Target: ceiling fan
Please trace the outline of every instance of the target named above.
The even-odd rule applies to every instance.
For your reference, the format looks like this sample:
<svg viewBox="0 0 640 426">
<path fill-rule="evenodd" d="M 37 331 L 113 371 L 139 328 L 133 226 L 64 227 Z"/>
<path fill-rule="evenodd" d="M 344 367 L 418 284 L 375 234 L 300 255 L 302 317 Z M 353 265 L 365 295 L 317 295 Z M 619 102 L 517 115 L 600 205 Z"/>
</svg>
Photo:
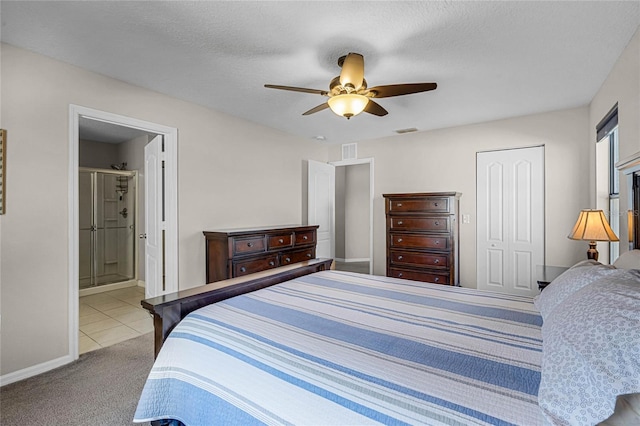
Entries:
<svg viewBox="0 0 640 426">
<path fill-rule="evenodd" d="M 405 95 L 433 90 L 437 87 L 437 83 L 418 83 L 385 85 L 368 88 L 364 75 L 364 57 L 357 53 L 350 53 L 338 59 L 338 64 L 342 69 L 340 75 L 332 79 L 329 85 L 329 91 L 323 90 L 277 85 L 265 84 L 266 88 L 285 90 L 322 95 L 329 98 L 326 102 L 303 113 L 302 115 L 309 115 L 329 108 L 335 113 L 348 119 L 364 111 L 377 116 L 384 116 L 389 113 L 381 106 L 372 99 Z"/>
</svg>

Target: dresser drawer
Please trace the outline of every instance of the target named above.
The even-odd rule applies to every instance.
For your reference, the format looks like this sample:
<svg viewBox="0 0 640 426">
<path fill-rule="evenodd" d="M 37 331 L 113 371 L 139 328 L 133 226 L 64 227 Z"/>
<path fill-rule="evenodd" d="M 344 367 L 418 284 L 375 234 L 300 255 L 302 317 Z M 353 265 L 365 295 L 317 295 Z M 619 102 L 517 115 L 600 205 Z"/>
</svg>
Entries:
<svg viewBox="0 0 640 426">
<path fill-rule="evenodd" d="M 255 237 L 240 239 L 233 239 L 233 254 L 244 254 L 257 253 L 266 251 L 265 239 L 263 235 L 259 237 Z"/>
<path fill-rule="evenodd" d="M 403 251 L 391 251 L 391 264 L 398 265 L 402 265 L 422 267 L 437 268 L 448 269 L 450 265 L 449 260 L 449 255 L 436 253 L 426 253 Z"/>
<path fill-rule="evenodd" d="M 295 235 L 295 245 L 305 245 L 315 243 L 315 235 L 316 235 L 315 231 L 309 231 L 307 232 L 296 232 Z"/>
<path fill-rule="evenodd" d="M 268 237 L 268 250 L 292 247 L 293 245 L 293 234 L 289 234 L 275 235 Z"/>
<path fill-rule="evenodd" d="M 205 275 L 206 282 L 209 283 L 244 275 L 280 266 L 283 254 L 296 252 L 295 257 L 288 256 L 290 263 L 298 262 L 309 259 L 308 254 L 315 260 L 316 232 L 318 225 L 310 225 L 292 226 L 288 225 L 256 228 L 244 228 L 203 231 L 205 238 Z"/>
<path fill-rule="evenodd" d="M 389 199 L 388 210 L 389 213 L 408 213 L 412 212 L 429 213 L 449 213 L 449 199 L 445 197 L 426 197 L 424 198 L 404 199 L 400 198 L 394 199 Z"/>
<path fill-rule="evenodd" d="M 392 248 L 403 248 L 426 249 L 431 249 L 446 250 L 450 249 L 450 239 L 447 237 L 430 235 L 412 234 L 398 234 L 390 233 L 390 243 Z"/>
<path fill-rule="evenodd" d="M 428 217 L 419 218 L 415 217 L 399 217 L 390 217 L 390 230 L 421 230 L 439 232 L 450 232 L 450 216 Z"/>
<path fill-rule="evenodd" d="M 432 283 L 450 285 L 450 275 L 447 273 L 439 273 L 435 271 L 416 271 L 392 268 L 390 268 L 389 272 L 389 276 L 396 278 L 400 278 L 419 281 Z"/>
<path fill-rule="evenodd" d="M 283 265 L 300 262 L 313 259 L 315 258 L 315 248 L 309 248 L 309 249 L 293 251 L 289 252 L 282 253 L 280 257 L 280 264 Z"/>
<path fill-rule="evenodd" d="M 233 264 L 233 269 L 234 271 L 233 276 L 241 276 L 273 268 L 279 266 L 278 257 L 275 253 L 274 255 L 266 257 L 261 257 L 261 258 L 235 262 Z"/>
</svg>

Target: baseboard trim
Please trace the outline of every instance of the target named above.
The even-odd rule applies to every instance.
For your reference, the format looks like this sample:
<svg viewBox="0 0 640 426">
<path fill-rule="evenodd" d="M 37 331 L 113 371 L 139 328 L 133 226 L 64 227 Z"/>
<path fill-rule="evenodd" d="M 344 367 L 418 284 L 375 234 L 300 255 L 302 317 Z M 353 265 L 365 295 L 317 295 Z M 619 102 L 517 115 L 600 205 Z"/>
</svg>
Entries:
<svg viewBox="0 0 640 426">
<path fill-rule="evenodd" d="M 334 260 L 341 262 L 347 263 L 356 262 L 367 262 L 371 260 L 368 258 L 353 258 L 345 259 L 341 258 L 337 258 Z"/>
<path fill-rule="evenodd" d="M 137 280 L 129 280 L 121 282 L 115 283 L 102 285 L 85 289 L 79 289 L 79 295 L 81 297 L 91 295 L 124 288 L 133 287 L 139 285 Z"/>
<path fill-rule="evenodd" d="M 145 288 L 146 286 L 145 281 L 139 280 L 137 280 L 137 285 L 138 287 L 142 287 Z"/>
<path fill-rule="evenodd" d="M 69 355 L 65 355 L 65 356 L 39 364 L 20 370 L 0 376 L 0 387 L 32 377 L 46 372 L 62 366 L 72 362 L 73 358 Z"/>
</svg>

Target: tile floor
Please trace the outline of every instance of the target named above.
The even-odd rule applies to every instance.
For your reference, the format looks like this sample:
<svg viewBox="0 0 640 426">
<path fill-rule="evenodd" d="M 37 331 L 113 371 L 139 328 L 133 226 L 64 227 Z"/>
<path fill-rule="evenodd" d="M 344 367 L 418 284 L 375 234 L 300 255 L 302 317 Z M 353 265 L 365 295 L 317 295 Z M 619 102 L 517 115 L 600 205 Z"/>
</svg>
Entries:
<svg viewBox="0 0 640 426">
<path fill-rule="evenodd" d="M 140 302 L 144 297 L 144 287 L 130 287 L 92 295 L 80 297 L 79 302 L 79 350 L 80 354 L 121 342 L 141 335 L 153 331 L 153 322 L 150 314 L 140 306 Z"/>
</svg>

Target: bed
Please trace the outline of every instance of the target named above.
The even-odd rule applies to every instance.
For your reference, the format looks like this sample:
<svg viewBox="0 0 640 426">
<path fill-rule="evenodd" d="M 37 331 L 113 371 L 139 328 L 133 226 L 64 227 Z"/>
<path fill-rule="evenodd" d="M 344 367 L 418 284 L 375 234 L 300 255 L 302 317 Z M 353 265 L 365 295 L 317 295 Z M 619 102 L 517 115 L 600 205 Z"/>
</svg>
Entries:
<svg viewBox="0 0 640 426">
<path fill-rule="evenodd" d="M 251 293 L 237 294 L 242 283 L 233 282 L 227 287 L 205 290 L 200 294 L 146 302 L 156 320 L 156 337 L 163 341 L 136 410 L 134 421 L 176 425 L 261 424 L 419 424 L 498 425 L 595 424 L 610 417 L 616 403 L 628 408 L 608 424 L 634 424 L 633 407 L 640 389 L 639 290 L 640 277 L 631 271 L 588 263 L 576 265 L 549 285 L 537 299 L 375 276 L 326 270 L 326 263 L 320 267 L 308 268 L 291 279 L 265 278 L 264 288 L 254 280 Z M 590 359 L 581 352 L 581 341 L 600 352 Z M 586 329 L 597 328 L 596 337 L 582 340 L 575 334 Z M 215 298 L 217 303 L 200 306 L 192 299 Z M 620 335 L 623 339 L 610 351 L 605 344 Z M 600 313 L 587 321 L 581 317 L 595 310 Z M 604 357 L 606 361 L 604 374 L 599 359 Z M 606 295 L 615 294 L 613 303 Z M 587 383 L 595 376 L 597 384 Z"/>
</svg>

